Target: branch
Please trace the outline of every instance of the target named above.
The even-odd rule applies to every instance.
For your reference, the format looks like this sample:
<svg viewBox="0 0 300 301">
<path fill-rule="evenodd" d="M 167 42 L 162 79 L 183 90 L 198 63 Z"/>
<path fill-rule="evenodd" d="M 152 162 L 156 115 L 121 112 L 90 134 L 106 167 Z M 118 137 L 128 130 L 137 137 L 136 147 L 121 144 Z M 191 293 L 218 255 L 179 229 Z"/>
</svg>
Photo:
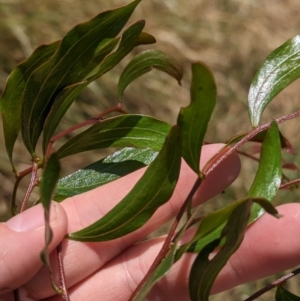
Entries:
<svg viewBox="0 0 300 301">
<path fill-rule="evenodd" d="M 11 202 L 11 212 L 12 216 L 15 216 L 17 213 L 16 197 L 17 193 L 18 187 L 21 181 L 24 177 L 32 172 L 32 167 L 29 168 L 23 171 L 16 175 L 16 181 L 14 185 Z"/>
<path fill-rule="evenodd" d="M 202 182 L 202 178 L 197 178 L 191 190 L 180 209 L 175 219 L 174 223 L 173 223 L 167 236 L 160 251 L 146 274 L 128 300 L 129 301 L 133 301 L 134 299 L 138 294 L 138 293 L 145 284 L 151 275 L 168 253 L 170 249 L 170 245 L 178 225 L 188 205 L 191 201 L 194 195 L 200 186 Z"/>
<path fill-rule="evenodd" d="M 252 301 L 266 292 L 282 284 L 288 280 L 289 279 L 295 276 L 300 273 L 300 268 L 298 268 L 293 271 L 276 280 L 270 284 L 267 285 L 263 288 L 252 295 L 243 301 Z"/>
<path fill-rule="evenodd" d="M 71 301 L 70 300 L 66 284 L 66 280 L 64 268 L 62 250 L 62 243 L 61 243 L 57 246 L 56 251 L 58 256 L 59 270 L 59 274 L 62 291 L 62 296 L 63 300 L 67 301 Z"/>
<path fill-rule="evenodd" d="M 117 104 L 119 105 L 110 108 L 104 111 L 95 117 L 92 118 L 75 125 L 61 132 L 55 136 L 53 136 L 49 142 L 48 147 L 47 145 L 46 155 L 47 159 L 50 156 L 53 144 L 58 140 L 64 136 L 76 130 L 89 125 L 92 125 L 98 122 L 105 116 L 113 112 L 119 112 L 123 114 L 127 113 L 122 107 L 121 103 Z"/>
<path fill-rule="evenodd" d="M 231 148 L 228 144 L 223 148 L 205 165 L 203 169 L 203 173 L 207 176 L 209 174 L 222 162 L 229 156 L 233 153 L 240 147 L 251 139 L 259 133 L 266 130 L 270 127 L 271 123 L 272 122 L 269 122 L 256 128 L 239 141 L 233 146 Z M 300 116 L 300 110 L 287 115 L 274 120 L 279 124 L 285 122 L 292 119 Z M 216 157 L 220 157 L 212 164 L 211 164 Z"/>
<path fill-rule="evenodd" d="M 293 180 L 286 183 L 280 185 L 279 189 L 283 189 L 290 186 L 300 183 L 300 179 L 299 178 L 294 180 Z"/>
<path fill-rule="evenodd" d="M 36 185 L 37 176 L 37 172 L 40 166 L 41 165 L 37 162 L 33 162 L 32 167 L 32 172 L 30 182 L 29 184 L 26 192 L 22 202 L 20 212 L 23 212 L 26 208 L 27 203 L 31 194 L 33 190 Z"/>
</svg>

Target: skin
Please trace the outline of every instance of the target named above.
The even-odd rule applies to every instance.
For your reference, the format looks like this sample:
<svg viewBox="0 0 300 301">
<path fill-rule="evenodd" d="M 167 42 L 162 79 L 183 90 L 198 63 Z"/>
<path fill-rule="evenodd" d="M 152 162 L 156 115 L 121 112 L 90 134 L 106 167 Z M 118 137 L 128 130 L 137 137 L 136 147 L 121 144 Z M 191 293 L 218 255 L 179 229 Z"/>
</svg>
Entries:
<svg viewBox="0 0 300 301">
<path fill-rule="evenodd" d="M 124 237 L 112 241 L 97 243 L 85 243 L 67 240 L 63 240 L 64 265 L 71 301 L 82 301 L 107 300 L 122 301 L 127 300 L 154 260 L 163 242 L 163 238 L 157 238 L 138 243 L 148 235 L 176 215 L 183 201 L 190 190 L 196 178 L 196 176 L 183 161 L 179 182 L 171 200 L 157 210 L 148 223 L 138 230 Z M 300 204 L 286 204 L 278 207 L 279 213 L 284 216 L 278 220 L 271 216 L 265 214 L 248 229 L 244 240 L 240 248 L 231 258 L 218 277 L 213 287 L 212 293 L 220 292 L 245 282 L 264 277 L 292 267 L 300 263 L 299 253 L 300 243 L 298 236 L 300 221 Z M 41 206 L 36 206 L 0 225 L 0 300 L 12 301 L 12 289 L 19 288 L 22 301 L 37 300 L 57 301 L 62 299 L 54 295 L 50 285 L 48 272 L 42 265 L 39 256 L 44 244 L 43 210 Z M 54 236 L 49 250 L 53 251 L 65 234 L 79 230 L 98 219 L 111 209 L 134 185 L 145 170 L 140 170 L 125 177 L 89 192 L 67 199 L 61 204 L 52 204 L 50 221 Z M 172 268 L 165 278 L 159 281 L 146 299 L 150 301 L 171 300 L 189 300 L 188 291 L 188 275 L 191 264 L 196 255 L 186 254 Z M 199 204 L 220 193 L 233 182 L 240 172 L 240 162 L 238 156 L 234 153 L 209 175 L 195 195 L 194 204 Z M 223 146 L 221 144 L 203 146 L 201 166 Z M 58 284 L 56 253 L 52 252 L 51 259 L 56 282 Z M 192 234 L 190 229 L 182 240 L 187 240 Z"/>
</svg>

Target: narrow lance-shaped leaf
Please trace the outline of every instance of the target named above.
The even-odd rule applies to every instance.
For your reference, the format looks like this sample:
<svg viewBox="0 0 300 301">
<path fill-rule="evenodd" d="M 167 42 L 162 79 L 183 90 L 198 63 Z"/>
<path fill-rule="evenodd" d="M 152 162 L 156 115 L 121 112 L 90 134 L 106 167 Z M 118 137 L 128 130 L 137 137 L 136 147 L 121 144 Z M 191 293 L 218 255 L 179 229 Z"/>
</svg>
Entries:
<svg viewBox="0 0 300 301">
<path fill-rule="evenodd" d="M 234 209 L 242 203 L 250 200 L 255 203 L 251 206 L 258 204 L 265 209 L 265 211 L 277 217 L 279 217 L 277 210 L 273 206 L 269 201 L 263 198 L 254 198 L 250 197 L 252 198 L 247 198 L 236 201 L 230 204 L 225 207 L 210 213 L 206 216 L 204 216 L 198 227 L 198 228 L 193 237 L 188 243 L 180 247 L 176 255 L 176 260 L 180 259 L 180 258 L 185 251 L 192 252 L 199 252 L 208 244 L 220 237 L 223 227 L 224 229 L 225 224 L 229 217 L 232 213 Z"/>
<path fill-rule="evenodd" d="M 298 35 L 286 42 L 271 53 L 258 71 L 253 80 L 249 91 L 248 100 L 248 105 L 250 120 L 253 127 L 258 126 L 262 114 L 267 105 L 273 100 L 275 96 L 281 92 L 287 86 L 300 77 L 300 35 Z"/>
<path fill-rule="evenodd" d="M 80 24 L 73 28 L 62 40 L 58 49 L 48 62 L 36 70 L 31 76 L 27 84 L 24 96 L 22 110 L 22 134 L 25 145 L 30 153 L 35 157 L 35 147 L 38 139 L 42 131 L 45 120 L 58 93 L 67 86 L 74 84 L 74 79 L 77 80 L 82 68 L 88 64 L 94 56 L 100 42 L 106 39 L 114 38 L 120 31 L 126 23 L 134 10 L 141 0 L 136 0 L 129 4 L 120 8 L 104 12 L 100 14 L 88 22 Z"/>
<path fill-rule="evenodd" d="M 273 121 L 267 133 L 263 142 L 262 147 L 259 164 L 258 170 L 255 177 L 248 194 L 249 197 L 261 197 L 265 198 L 271 202 L 275 197 L 280 186 L 281 182 L 282 173 L 281 166 L 281 157 L 280 140 L 278 127 L 277 123 Z M 260 206 L 254 205 L 252 209 L 251 221 L 254 221 L 262 215 L 264 211 Z"/>
<path fill-rule="evenodd" d="M 158 208 L 169 200 L 175 188 L 179 175 L 181 159 L 180 134 L 178 128 L 174 126 L 167 137 L 162 149 L 154 161 L 149 166 L 145 173 L 130 192 L 110 211 L 102 218 L 86 228 L 74 233 L 69 234 L 68 238 L 81 241 L 104 241 L 114 239 L 125 235 L 139 228 L 146 223 Z"/>
<path fill-rule="evenodd" d="M 45 168 L 42 179 L 40 189 L 41 202 L 44 208 L 45 224 L 45 247 L 41 253 L 41 258 L 43 262 L 47 267 L 49 271 L 52 283 L 53 288 L 59 293 L 61 292 L 59 288 L 54 284 L 51 265 L 50 266 L 49 252 L 48 248 L 52 240 L 52 235 L 53 237 L 52 231 L 49 224 L 50 208 L 52 197 L 54 193 L 57 182 L 59 178 L 60 170 L 60 166 L 59 161 L 57 156 L 54 152 L 50 157 Z"/>
<path fill-rule="evenodd" d="M 151 163 L 157 157 L 157 152 L 150 149 L 124 148 L 103 159 L 81 169 L 59 180 L 58 183 L 54 200 L 62 201 L 64 199 L 93 189 L 120 178 Z"/>
<path fill-rule="evenodd" d="M 200 223 L 196 232 L 191 240 L 186 244 L 180 247 L 176 255 L 176 260 L 180 259 L 184 252 L 188 251 L 193 251 L 198 252 L 206 245 L 214 240 L 219 238 L 222 230 L 226 222 L 231 214 L 235 208 L 245 201 L 245 199 L 243 199 L 232 203 L 223 208 L 214 211 L 204 216 Z"/>
<path fill-rule="evenodd" d="M 295 295 L 294 294 L 290 292 L 281 285 L 277 287 L 275 297 L 275 301 L 300 301 L 300 297 Z"/>
<path fill-rule="evenodd" d="M 95 149 L 113 147 L 127 147 L 150 148 L 157 151 L 161 149 L 166 136 L 171 127 L 170 125 L 164 122 L 148 116 L 127 114 L 106 119 L 94 125 L 85 131 L 68 140 L 57 152 L 58 156 L 61 158 L 81 152 Z"/>
<path fill-rule="evenodd" d="M 126 88 L 132 81 L 155 68 L 164 72 L 175 78 L 178 81 L 179 85 L 183 74 L 182 69 L 178 62 L 164 52 L 157 50 L 149 50 L 141 53 L 136 56 L 126 67 L 122 73 L 119 80 L 118 87 L 118 91 L 119 99 L 121 99 L 123 93 Z"/>
<path fill-rule="evenodd" d="M 63 89 L 63 91 L 59 93 L 47 118 L 45 123 L 43 137 L 43 152 L 46 154 L 47 146 L 52 136 L 60 121 L 79 94 L 87 85 L 101 76 L 112 68 L 137 45 L 143 41 L 138 42 L 140 36 L 145 25 L 145 21 L 141 20 L 129 26 L 123 33 L 117 49 L 112 54 L 108 55 L 116 45 L 119 39 L 111 39 L 102 46 L 93 59 L 89 66 L 84 68 L 80 75 L 80 79 L 85 78 L 84 81 L 74 85 L 69 86 Z M 149 36 L 146 41 L 150 40 Z M 90 67 L 92 64 L 93 68 Z"/>
<path fill-rule="evenodd" d="M 82 69 L 80 74 L 78 74 L 76 79 L 74 79 L 75 84 L 65 87 L 56 97 L 52 108 L 46 120 L 44 125 L 43 138 L 43 151 L 45 155 L 47 146 L 57 127 L 66 112 L 82 90 L 89 84 L 86 81 L 82 82 L 87 75 L 110 53 L 117 44 L 119 39 L 115 38 L 106 40 L 105 43 L 101 43 L 101 47 L 95 56 L 92 60 L 86 67 Z"/>
<path fill-rule="evenodd" d="M 14 145 L 21 128 L 21 118 L 22 98 L 27 81 L 33 71 L 46 62 L 55 52 L 60 42 L 58 41 L 48 45 L 42 45 L 35 50 L 30 57 L 16 67 L 8 77 L 5 89 L 0 100 L 0 104 L 3 122 L 4 135 L 6 148 L 8 156 L 12 164 L 12 157 Z"/>
<path fill-rule="evenodd" d="M 220 238 L 213 241 L 200 252 L 195 260 L 191 269 L 189 280 L 189 286 L 190 296 L 192 301 L 208 301 L 211 288 L 217 276 L 233 253 L 238 249 L 243 239 L 248 222 L 252 201 L 250 200 L 243 202 L 235 208 L 230 216 L 226 225 L 222 231 Z M 219 252 L 214 256 L 212 260 L 209 260 L 209 255 L 221 242 L 222 238 L 226 239 L 225 243 Z"/>
<path fill-rule="evenodd" d="M 145 33 L 141 32 L 142 27 L 141 29 L 140 25 L 143 24 L 143 26 L 145 21 L 141 20 L 136 23 L 132 25 L 124 31 L 121 41 L 118 48 L 116 50 L 106 57 L 96 70 L 86 79 L 90 82 L 100 77 L 109 71 L 119 63 L 127 54 L 131 52 L 133 48 L 144 44 L 144 43 L 148 44 L 154 42 L 155 42 L 155 38 L 151 39 L 152 35 L 146 34 L 148 36 L 146 38 Z"/>
<path fill-rule="evenodd" d="M 215 106 L 217 90 L 213 75 L 209 69 L 202 63 L 196 63 L 192 65 L 192 81 L 190 95 L 191 93 L 191 104 L 185 108 L 181 108 L 177 122 L 180 128 L 182 135 L 182 156 L 191 168 L 198 174 L 200 173 L 199 167 L 201 150 L 204 138 L 210 118 Z"/>
</svg>

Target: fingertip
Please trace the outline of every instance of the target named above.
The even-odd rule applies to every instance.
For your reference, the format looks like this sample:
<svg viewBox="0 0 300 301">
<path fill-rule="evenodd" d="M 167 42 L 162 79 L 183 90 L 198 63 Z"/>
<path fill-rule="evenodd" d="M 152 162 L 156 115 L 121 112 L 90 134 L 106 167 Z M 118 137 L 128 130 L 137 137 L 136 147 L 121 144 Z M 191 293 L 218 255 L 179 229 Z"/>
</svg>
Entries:
<svg viewBox="0 0 300 301">
<path fill-rule="evenodd" d="M 13 290 L 26 282 L 37 272 L 42 265 L 40 254 L 45 245 L 45 232 L 44 211 L 42 205 L 37 205 L 12 218 L 5 223 L 0 223 L 0 243 L 1 247 L 0 252 L 0 268 L 1 272 L 0 283 L 0 293 L 5 290 Z M 56 247 L 63 238 L 67 230 L 67 216 L 62 206 L 56 203 L 52 203 L 50 209 L 50 226 L 53 232 L 52 240 L 49 249 L 50 253 Z"/>
<path fill-rule="evenodd" d="M 59 236 L 63 237 L 67 232 L 68 223 L 68 219 L 67 214 L 63 206 L 56 202 L 52 202 L 51 205 L 51 207 L 54 212 L 54 217 L 52 220 L 50 212 L 50 226 L 52 227 L 53 233 L 56 228 L 57 230 L 59 235 L 56 236 L 60 237 Z"/>
</svg>

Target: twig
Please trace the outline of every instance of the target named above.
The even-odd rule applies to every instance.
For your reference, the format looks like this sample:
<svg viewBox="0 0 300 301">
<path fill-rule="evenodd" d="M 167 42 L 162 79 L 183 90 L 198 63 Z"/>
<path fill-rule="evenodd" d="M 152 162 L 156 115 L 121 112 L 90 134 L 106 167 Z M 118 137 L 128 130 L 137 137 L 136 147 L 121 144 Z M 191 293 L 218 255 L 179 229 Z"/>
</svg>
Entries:
<svg viewBox="0 0 300 301">
<path fill-rule="evenodd" d="M 257 162 L 259 162 L 259 159 L 254 156 L 242 151 L 239 151 L 238 149 L 237 153 L 253 160 Z"/>
<path fill-rule="evenodd" d="M 14 185 L 11 202 L 11 212 L 12 216 L 15 216 L 17 214 L 16 197 L 18 188 L 21 181 L 24 177 L 32 172 L 32 167 L 29 168 L 23 171 L 16 175 L 16 181 Z"/>
<path fill-rule="evenodd" d="M 299 178 L 294 180 L 293 180 L 286 183 L 280 185 L 279 189 L 283 189 L 290 186 L 300 183 L 300 179 Z"/>
<path fill-rule="evenodd" d="M 36 186 L 37 172 L 40 166 L 41 165 L 37 162 L 33 162 L 32 168 L 32 172 L 30 182 L 29 184 L 23 200 L 21 206 L 20 212 L 23 212 L 26 208 L 27 203 L 30 196 L 35 186 Z"/>
<path fill-rule="evenodd" d="M 234 146 L 230 147 L 228 151 L 225 151 L 225 153 L 221 155 L 219 159 L 211 165 L 212 160 L 217 157 L 229 147 L 227 144 L 223 149 L 222 149 L 204 166 L 203 171 L 206 176 L 212 172 L 217 166 L 240 147 L 251 139 L 259 133 L 266 130 L 270 127 L 271 123 L 272 122 L 269 122 L 256 128 L 235 144 Z M 284 116 L 277 119 L 274 120 L 279 124 L 292 119 L 300 116 L 300 110 Z"/>
<path fill-rule="evenodd" d="M 66 280 L 65 276 L 63 260 L 62 249 L 62 243 L 60 243 L 57 247 L 56 249 L 58 258 L 59 268 L 59 274 L 62 291 L 62 296 L 63 300 L 67 301 L 71 301 L 70 300 L 66 284 Z"/>
<path fill-rule="evenodd" d="M 238 150 L 237 153 L 253 160 L 257 162 L 259 162 L 259 159 L 254 156 L 251 155 L 245 152 Z M 289 181 L 288 177 L 284 174 L 282 172 L 282 178 L 287 180 Z"/>
<path fill-rule="evenodd" d="M 119 112 L 123 114 L 127 113 L 122 107 L 121 103 L 117 104 L 119 105 L 110 108 L 104 111 L 95 117 L 92 118 L 75 125 L 70 127 L 67 129 L 52 137 L 48 144 L 46 152 L 46 156 L 47 158 L 50 156 L 53 144 L 58 140 L 64 136 L 76 130 L 89 125 L 92 125 L 98 122 L 105 116 L 110 113 L 115 112 Z"/>
<path fill-rule="evenodd" d="M 136 296 L 143 286 L 144 286 L 148 279 L 161 262 L 166 256 L 168 253 L 170 249 L 170 245 L 175 232 L 180 221 L 188 205 L 192 199 L 194 195 L 200 186 L 202 182 L 202 178 L 197 178 L 191 190 L 180 209 L 176 217 L 164 242 L 162 247 L 154 261 L 150 267 L 148 271 L 128 300 L 129 301 L 133 301 Z"/>
<path fill-rule="evenodd" d="M 284 282 L 300 273 L 300 268 L 298 268 L 293 271 L 276 280 L 270 284 L 267 285 L 263 288 L 252 295 L 243 301 L 252 301 L 266 292 L 284 283 Z"/>
</svg>

